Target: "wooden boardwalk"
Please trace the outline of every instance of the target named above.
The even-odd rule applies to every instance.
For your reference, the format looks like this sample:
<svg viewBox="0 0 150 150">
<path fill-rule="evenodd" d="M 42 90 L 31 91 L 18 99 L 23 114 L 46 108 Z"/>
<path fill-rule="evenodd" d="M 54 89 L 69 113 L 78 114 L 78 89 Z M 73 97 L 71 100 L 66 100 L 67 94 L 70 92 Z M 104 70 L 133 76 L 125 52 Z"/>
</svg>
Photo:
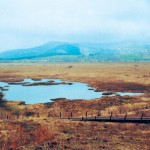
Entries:
<svg viewBox="0 0 150 150">
<path fill-rule="evenodd" d="M 126 123 L 143 123 L 147 124 L 150 123 L 150 117 L 142 117 L 138 118 L 140 117 L 129 118 L 121 117 L 123 118 L 119 117 L 83 117 L 79 118 L 61 118 L 62 120 L 67 119 L 74 121 L 85 121 L 100 122 L 111 122 Z"/>
<path fill-rule="evenodd" d="M 106 117 L 100 115 L 100 113 L 96 114 L 98 115 L 94 117 L 91 117 L 87 116 L 87 111 L 84 117 L 73 117 L 72 111 L 70 114 L 70 117 L 62 117 L 62 114 L 61 111 L 58 117 L 52 117 L 50 114 L 50 113 L 44 115 L 46 119 L 47 118 L 51 118 L 49 117 L 56 118 L 57 118 L 61 120 L 65 120 L 68 119 L 66 120 L 79 121 L 85 121 L 102 122 L 110 122 L 127 123 L 142 123 L 149 124 L 150 122 L 150 117 L 143 116 L 145 115 L 142 112 L 141 116 L 137 117 L 129 117 L 126 112 L 125 116 L 121 117 L 116 117 L 112 115 L 113 113 L 110 114 L 110 116 Z M 41 114 L 39 112 L 34 115 L 28 116 L 22 115 L 24 116 L 17 114 L 19 115 L 11 115 L 5 114 L 0 113 L 0 120 L 7 120 L 12 121 L 23 120 L 25 118 L 31 118 L 32 120 L 32 117 L 40 118 L 42 116 L 40 116 Z"/>
</svg>

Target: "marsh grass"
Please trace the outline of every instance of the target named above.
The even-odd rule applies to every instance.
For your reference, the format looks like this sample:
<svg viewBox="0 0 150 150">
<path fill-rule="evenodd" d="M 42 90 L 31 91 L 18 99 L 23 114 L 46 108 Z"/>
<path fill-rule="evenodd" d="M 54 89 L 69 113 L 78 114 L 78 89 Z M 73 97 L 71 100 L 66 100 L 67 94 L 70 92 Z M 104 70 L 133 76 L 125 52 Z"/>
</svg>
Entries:
<svg viewBox="0 0 150 150">
<path fill-rule="evenodd" d="M 72 101 L 60 101 L 52 103 L 42 104 L 25 105 L 24 103 L 15 101 L 7 101 L 0 104 L 0 113 L 9 115 L 11 118 L 10 120 L 0 119 L 0 149 L 5 150 L 9 149 L 24 150 L 33 150 L 39 147 L 46 150 L 49 149 L 59 149 L 90 150 L 107 149 L 105 150 L 114 149 L 131 149 L 136 150 L 140 149 L 145 150 L 150 150 L 150 126 L 145 124 L 136 124 L 106 123 L 67 121 L 58 119 L 61 111 L 63 117 L 69 117 L 72 112 L 73 117 L 85 117 L 87 111 L 87 117 L 96 116 L 99 111 L 101 116 L 109 116 L 112 111 L 114 116 L 124 116 L 127 112 L 129 117 L 130 116 L 140 117 L 142 112 L 146 116 L 150 116 L 149 85 L 150 81 L 148 77 L 150 65 L 149 63 L 107 63 L 73 63 L 71 64 L 17 64 L 19 65 L 11 64 L 0 64 L 0 80 L 12 82 L 21 81 L 25 78 L 33 78 L 38 80 L 42 78 L 60 78 L 69 81 L 76 81 L 85 82 L 99 90 L 104 90 L 109 88 L 109 90 L 124 90 L 146 92 L 145 95 L 137 97 L 131 97 L 127 96 L 121 97 L 117 96 L 113 97 L 104 97 L 88 101 L 84 100 Z M 30 112 L 35 115 L 24 115 Z M 70 70 L 67 66 L 73 66 Z M 19 118 L 15 119 L 18 114 L 19 114 Z"/>
</svg>

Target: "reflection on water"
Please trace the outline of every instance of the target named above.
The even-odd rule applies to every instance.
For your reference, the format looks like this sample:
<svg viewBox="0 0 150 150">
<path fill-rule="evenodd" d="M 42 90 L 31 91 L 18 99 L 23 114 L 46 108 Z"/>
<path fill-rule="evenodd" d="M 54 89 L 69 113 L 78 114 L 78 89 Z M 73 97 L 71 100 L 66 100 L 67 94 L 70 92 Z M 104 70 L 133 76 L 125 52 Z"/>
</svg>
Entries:
<svg viewBox="0 0 150 150">
<path fill-rule="evenodd" d="M 75 99 L 84 99 L 88 100 L 102 97 L 103 96 L 102 93 L 104 92 L 95 92 L 93 91 L 96 89 L 92 88 L 93 90 L 89 90 L 89 86 L 87 84 L 78 82 L 71 82 L 74 84 L 70 85 L 66 84 L 52 85 L 46 86 L 48 85 L 32 86 L 23 86 L 18 84 L 16 85 L 12 85 L 4 82 L 0 82 L 0 87 L 6 88 L 5 86 L 9 86 L 6 91 L 4 89 L 3 91 L 5 95 L 5 99 L 10 100 L 20 100 L 24 101 L 28 104 L 41 103 L 48 102 L 52 101 L 50 99 L 60 98 Z M 24 82 L 28 82 L 32 83 L 39 82 L 45 82 L 54 81 L 55 83 L 59 83 L 63 81 L 64 80 L 56 79 L 47 79 L 37 80 L 35 81 L 31 79 L 24 79 L 23 83 Z M 132 96 L 136 96 L 140 94 L 141 93 L 125 93 L 119 92 L 116 94 L 120 94 L 122 96 L 127 95 Z"/>
</svg>

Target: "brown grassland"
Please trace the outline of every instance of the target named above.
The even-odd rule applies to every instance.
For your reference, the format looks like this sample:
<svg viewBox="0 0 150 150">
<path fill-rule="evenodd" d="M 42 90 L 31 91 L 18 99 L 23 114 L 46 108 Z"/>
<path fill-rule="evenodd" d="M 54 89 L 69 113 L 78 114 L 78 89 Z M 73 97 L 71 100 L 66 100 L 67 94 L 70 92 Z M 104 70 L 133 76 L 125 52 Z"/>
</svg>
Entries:
<svg viewBox="0 0 150 150">
<path fill-rule="evenodd" d="M 73 117 L 83 117 L 87 111 L 88 116 L 96 116 L 99 111 L 102 116 L 109 116 L 112 111 L 114 116 L 123 116 L 127 113 L 129 117 L 140 117 L 143 112 L 144 117 L 150 117 L 150 63 L 40 63 L 42 64 L 34 63 L 22 63 L 18 64 L 12 63 L 7 63 L 5 64 L 0 64 L 0 81 L 10 81 L 8 82 L 20 81 L 24 78 L 40 79 L 45 78 L 60 78 L 70 82 L 75 81 L 84 82 L 96 88 L 97 91 L 111 91 L 115 92 L 119 91 L 130 92 L 141 92 L 145 94 L 136 97 L 122 96 L 104 97 L 91 100 L 62 100 L 50 103 L 26 105 L 21 100 L 11 101 L 0 101 L 0 117 L 4 119 L 0 119 L 0 149 L 5 150 L 9 149 L 14 150 L 28 150 L 41 149 L 45 150 L 52 149 L 56 150 L 60 149 L 79 150 L 98 150 L 102 149 L 111 150 L 150 150 L 150 124 L 119 123 L 93 122 L 84 122 L 65 120 L 59 120 L 59 113 L 62 112 L 62 117 L 69 117 L 72 111 Z M 5 119 L 7 115 L 9 119 Z"/>
</svg>

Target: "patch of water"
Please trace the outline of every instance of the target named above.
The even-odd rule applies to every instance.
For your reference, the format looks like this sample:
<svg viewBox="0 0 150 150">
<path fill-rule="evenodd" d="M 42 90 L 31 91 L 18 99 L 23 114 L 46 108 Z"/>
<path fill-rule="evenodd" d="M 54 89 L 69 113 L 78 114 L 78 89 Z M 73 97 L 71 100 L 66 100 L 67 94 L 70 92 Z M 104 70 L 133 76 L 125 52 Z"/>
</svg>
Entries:
<svg viewBox="0 0 150 150">
<path fill-rule="evenodd" d="M 39 82 L 45 82 L 54 81 L 55 83 L 59 83 L 63 81 L 60 79 L 47 79 L 35 80 L 27 78 L 22 81 L 24 82 L 36 83 Z"/>
<path fill-rule="evenodd" d="M 59 98 L 74 99 L 84 99 L 89 100 L 102 97 L 103 96 L 102 93 L 104 92 L 97 92 L 93 91 L 96 89 L 92 88 L 94 90 L 89 90 L 89 86 L 87 84 L 78 82 L 71 82 L 74 84 L 68 85 L 69 84 L 50 85 L 29 86 L 23 86 L 18 84 L 16 85 L 12 85 L 4 82 L 0 82 L 0 87 L 2 87 L 5 89 L 5 85 L 6 86 L 8 90 L 5 91 L 4 89 L 3 92 L 5 95 L 5 99 L 10 100 L 20 100 L 24 101 L 28 104 L 43 103 L 47 102 L 51 102 L 51 99 Z M 56 79 L 44 79 L 36 81 L 35 81 L 31 79 L 24 79 L 23 82 L 31 82 L 29 83 L 44 82 L 53 81 L 56 83 L 60 83 L 64 80 Z M 141 94 L 142 93 L 127 93 L 119 92 L 116 94 L 120 94 L 122 96 L 126 95 L 133 96 L 137 96 Z"/>
</svg>

